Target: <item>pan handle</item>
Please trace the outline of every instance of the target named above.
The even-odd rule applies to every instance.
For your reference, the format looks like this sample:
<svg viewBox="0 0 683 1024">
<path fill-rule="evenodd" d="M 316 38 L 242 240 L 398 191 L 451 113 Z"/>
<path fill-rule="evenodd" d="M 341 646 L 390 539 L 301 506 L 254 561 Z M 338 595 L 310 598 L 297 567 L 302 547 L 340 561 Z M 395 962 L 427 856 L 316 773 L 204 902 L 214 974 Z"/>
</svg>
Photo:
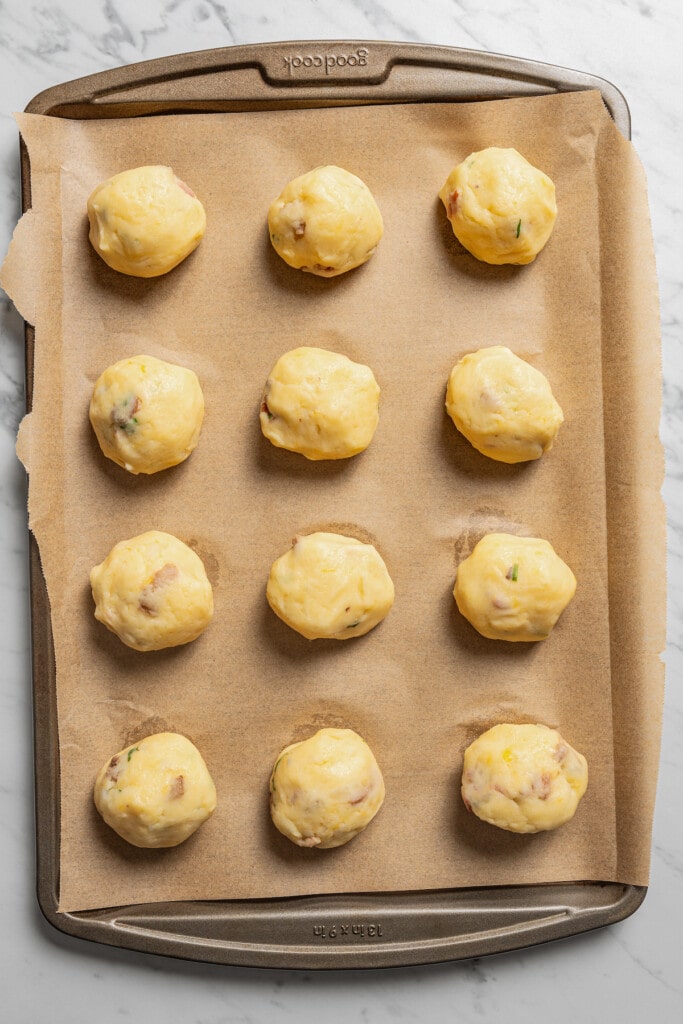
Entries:
<svg viewBox="0 0 683 1024">
<path fill-rule="evenodd" d="M 60 913 L 40 902 L 46 917 L 58 930 L 97 942 L 151 953 L 230 965 L 309 969 L 347 969 L 407 966 L 479 957 L 563 938 L 622 920 L 640 907 L 647 890 L 641 887 L 585 882 L 549 885 L 376 894 L 313 896 L 279 900 L 179 902 L 132 906 L 74 913 Z"/>
<path fill-rule="evenodd" d="M 591 89 L 597 89 L 619 130 L 630 139 L 630 114 L 625 98 L 613 84 L 593 75 L 538 62 L 479 51 L 425 44 L 348 40 L 328 40 L 255 44 L 187 53 L 107 71 L 60 85 L 37 95 L 26 108 L 27 112 L 80 119 L 189 113 L 407 102 L 468 102 Z"/>
</svg>

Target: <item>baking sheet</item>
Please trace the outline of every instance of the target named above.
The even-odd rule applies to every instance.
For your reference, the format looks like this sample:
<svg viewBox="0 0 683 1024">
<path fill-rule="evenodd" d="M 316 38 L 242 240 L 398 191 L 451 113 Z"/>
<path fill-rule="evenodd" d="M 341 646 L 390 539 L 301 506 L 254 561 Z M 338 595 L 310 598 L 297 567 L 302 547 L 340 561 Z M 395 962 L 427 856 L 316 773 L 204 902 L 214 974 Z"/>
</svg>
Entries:
<svg viewBox="0 0 683 1024">
<path fill-rule="evenodd" d="M 601 395 L 609 277 L 603 254 L 629 232 L 628 242 L 650 236 L 643 190 L 629 208 L 630 226 L 604 222 L 605 202 L 642 178 L 632 150 L 616 133 L 596 93 L 470 106 L 438 105 L 181 117 L 170 141 L 166 118 L 92 125 L 23 117 L 21 127 L 31 155 L 34 217 L 23 226 L 16 248 L 34 245 L 29 276 L 16 251 L 3 279 L 23 310 L 35 309 L 38 331 L 34 411 L 20 444 L 31 471 L 30 522 L 39 539 L 52 603 L 56 643 L 62 779 L 61 910 L 151 900 L 425 888 L 591 878 L 646 881 L 658 728 L 635 738 L 644 770 L 631 799 L 614 745 L 611 719 L 625 699 L 611 695 L 610 624 L 606 470 L 610 469 Z M 87 573 L 117 539 L 154 526 L 195 542 L 216 584 L 217 614 L 212 629 L 188 649 L 136 656 L 90 619 Z M 549 836 L 517 837 L 499 833 L 465 816 L 456 794 L 462 749 L 477 732 L 502 718 L 553 723 L 590 759 L 592 787 L 572 825 Z M 269 826 L 266 808 L 268 771 L 281 746 L 321 724 L 349 724 L 366 736 L 383 768 L 389 791 L 384 809 L 364 836 L 326 859 L 288 846 Z M 263 381 L 278 354 L 300 343 L 322 344 L 371 363 L 382 386 L 381 424 L 370 451 L 346 465 L 314 467 L 261 441 L 256 417 Z M 268 567 L 294 533 L 323 526 L 371 537 L 385 556 L 397 586 L 396 608 L 380 628 L 355 644 L 312 646 L 272 619 L 262 596 Z M 101 459 L 84 417 L 93 380 L 109 361 L 143 350 L 193 366 L 204 384 L 208 410 L 201 446 L 186 465 L 152 480 L 129 479 Z M 218 785 L 219 811 L 191 842 L 159 856 L 125 847 L 98 820 L 90 805 L 91 779 L 102 761 L 125 743 L 164 726 L 188 733 L 201 747 Z M 580 578 L 577 598 L 546 645 L 499 650 L 459 621 L 450 595 L 456 562 L 484 531 L 502 527 L 549 537 Z M 451 166 L 470 151 L 488 144 L 515 145 L 556 180 L 560 215 L 553 240 L 530 268 L 485 268 L 457 247 L 435 195 Z M 169 277 L 148 283 L 119 278 L 101 264 L 85 243 L 84 200 L 94 184 L 117 169 L 153 160 L 170 162 L 207 205 L 210 232 L 195 255 Z M 492 342 L 508 344 L 548 373 L 567 417 L 557 445 L 540 464 L 519 468 L 490 464 L 460 440 L 442 410 L 449 367 L 467 350 Z M 322 161 L 341 163 L 367 180 L 385 216 L 386 233 L 378 254 L 365 268 L 332 282 L 312 280 L 287 269 L 270 250 L 262 220 L 268 203 L 289 177 Z M 641 829 L 623 841 L 614 816 L 617 804 Z M 655 673 L 640 703 L 658 715 Z M 653 338 L 651 297 L 636 310 Z M 70 440 L 61 451 L 47 442 L 55 430 Z M 633 553 L 635 573 L 649 564 L 646 550 Z M 635 497 L 617 515 L 632 515 Z"/>
</svg>

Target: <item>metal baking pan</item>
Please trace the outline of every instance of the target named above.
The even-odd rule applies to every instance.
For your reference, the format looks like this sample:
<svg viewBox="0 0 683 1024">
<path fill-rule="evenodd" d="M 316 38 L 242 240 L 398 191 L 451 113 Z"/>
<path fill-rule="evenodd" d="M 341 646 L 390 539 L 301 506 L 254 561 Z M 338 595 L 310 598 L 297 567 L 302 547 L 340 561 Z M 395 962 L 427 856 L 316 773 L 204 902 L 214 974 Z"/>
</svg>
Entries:
<svg viewBox="0 0 683 1024">
<path fill-rule="evenodd" d="M 279 899 L 155 903 L 68 913 L 58 911 L 60 812 L 60 773 L 54 656 L 48 599 L 36 541 L 31 536 L 30 555 L 36 790 L 38 900 L 44 916 L 60 931 L 89 940 L 145 952 L 230 965 L 316 969 L 402 966 L 462 959 L 529 946 L 614 923 L 633 913 L 645 898 L 646 887 L 603 882 L 572 883 L 369 894 L 360 893 Z M 75 119 L 86 119 L 405 102 L 469 102 L 597 88 L 610 114 L 625 138 L 630 138 L 630 115 L 624 96 L 610 82 L 584 73 L 515 58 L 467 50 L 419 44 L 347 41 L 307 41 L 241 46 L 180 55 L 107 71 L 51 88 L 32 99 L 26 112 Z M 34 331 L 26 324 L 26 379 L 28 411 L 32 403 Z M 31 207 L 31 175 L 27 150 L 21 144 L 23 210 Z"/>
</svg>

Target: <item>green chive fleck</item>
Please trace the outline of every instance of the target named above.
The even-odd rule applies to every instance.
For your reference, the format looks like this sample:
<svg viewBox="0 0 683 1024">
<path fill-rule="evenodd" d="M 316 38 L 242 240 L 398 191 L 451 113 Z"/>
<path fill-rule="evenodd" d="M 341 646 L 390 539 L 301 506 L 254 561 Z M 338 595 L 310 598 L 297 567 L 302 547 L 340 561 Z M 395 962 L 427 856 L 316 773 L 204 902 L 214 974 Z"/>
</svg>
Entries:
<svg viewBox="0 0 683 1024">
<path fill-rule="evenodd" d="M 134 753 L 140 749 L 137 747 L 135 747 L 128 750 L 127 760 L 128 762 L 130 761 L 133 754 Z"/>
<path fill-rule="evenodd" d="M 349 629 L 357 627 L 360 623 L 360 620 L 357 621 L 352 623 L 345 628 Z"/>
<path fill-rule="evenodd" d="M 512 570 L 511 580 L 516 582 L 518 579 L 518 570 L 519 568 L 518 563 L 514 563 Z"/>
<path fill-rule="evenodd" d="M 518 239 L 520 235 L 521 225 L 521 218 L 518 222 L 516 230 L 516 236 Z"/>
</svg>

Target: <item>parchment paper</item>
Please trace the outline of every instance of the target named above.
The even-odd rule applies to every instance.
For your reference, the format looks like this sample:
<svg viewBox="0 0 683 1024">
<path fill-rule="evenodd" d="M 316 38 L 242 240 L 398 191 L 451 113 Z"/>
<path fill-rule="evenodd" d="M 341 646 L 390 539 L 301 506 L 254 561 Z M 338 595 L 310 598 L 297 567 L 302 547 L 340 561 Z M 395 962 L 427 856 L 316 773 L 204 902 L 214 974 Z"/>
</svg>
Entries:
<svg viewBox="0 0 683 1024">
<path fill-rule="evenodd" d="M 655 276 L 644 179 L 638 160 L 609 119 L 597 92 L 516 100 L 202 115 L 80 122 L 24 114 L 17 119 L 31 159 L 32 211 L 22 219 L 3 272 L 3 285 L 36 329 L 34 407 L 20 431 L 19 452 L 30 472 L 29 511 L 48 585 L 56 650 L 61 776 L 61 911 L 140 902 L 507 884 L 589 879 L 646 884 L 658 756 L 664 635 L 661 449 L 658 441 L 659 351 Z M 182 648 L 144 655 L 130 650 L 94 620 L 88 573 L 118 540 L 153 528 L 172 532 L 199 551 L 215 588 L 216 619 L 201 639 Z M 553 833 L 517 837 L 468 816 L 458 795 L 462 753 L 477 733 L 500 721 L 541 722 L 557 727 L 589 759 L 590 786 L 573 822 Z M 258 412 L 264 381 L 279 354 L 303 343 L 334 349 L 372 366 L 382 389 L 380 426 L 369 450 L 350 461 L 316 464 L 271 447 L 260 435 Z M 268 777 L 280 748 L 324 725 L 351 726 L 368 740 L 386 777 L 386 804 L 365 834 L 334 851 L 299 850 L 278 834 L 268 820 Z M 336 530 L 374 541 L 389 566 L 398 597 L 388 619 L 364 638 L 346 643 L 303 640 L 273 616 L 264 599 L 269 566 L 299 531 Z M 152 477 L 132 477 L 102 457 L 86 414 L 93 382 L 110 362 L 143 352 L 193 367 L 203 384 L 207 410 L 200 446 L 184 465 Z M 218 788 L 218 810 L 193 838 L 173 851 L 143 851 L 129 846 L 102 823 L 92 804 L 92 785 L 100 764 L 124 745 L 163 728 L 183 732 L 201 749 Z M 560 214 L 549 246 L 529 267 L 490 267 L 474 260 L 455 241 L 436 193 L 454 164 L 487 145 L 514 146 L 555 180 Z M 168 163 L 197 192 L 208 212 L 207 236 L 190 259 L 164 278 L 139 281 L 110 271 L 88 245 L 84 202 L 95 185 L 117 171 L 147 163 Z M 458 615 L 451 593 L 457 564 L 485 532 L 496 529 L 547 537 L 578 576 L 578 593 L 546 643 L 513 645 L 484 640 Z M 553 451 L 534 464 L 509 466 L 486 460 L 457 433 L 444 411 L 445 384 L 452 365 L 468 350 L 504 343 L 546 373 L 567 418 Z M 385 237 L 368 265 L 331 281 L 291 271 L 273 252 L 264 226 L 267 206 L 290 178 L 321 163 L 338 163 L 365 179 L 384 213 Z"/>
</svg>

